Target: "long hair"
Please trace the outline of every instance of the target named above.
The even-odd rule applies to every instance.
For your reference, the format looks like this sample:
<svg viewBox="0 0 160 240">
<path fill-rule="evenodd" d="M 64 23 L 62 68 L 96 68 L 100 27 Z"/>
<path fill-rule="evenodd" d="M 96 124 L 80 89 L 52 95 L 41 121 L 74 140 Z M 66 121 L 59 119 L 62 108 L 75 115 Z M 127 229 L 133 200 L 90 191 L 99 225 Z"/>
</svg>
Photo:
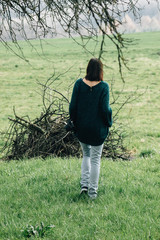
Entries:
<svg viewBox="0 0 160 240">
<path fill-rule="evenodd" d="M 103 81 L 103 66 L 102 62 L 98 59 L 96 58 L 91 58 L 89 62 L 86 70 L 86 74 L 85 78 L 90 81 Z"/>
</svg>

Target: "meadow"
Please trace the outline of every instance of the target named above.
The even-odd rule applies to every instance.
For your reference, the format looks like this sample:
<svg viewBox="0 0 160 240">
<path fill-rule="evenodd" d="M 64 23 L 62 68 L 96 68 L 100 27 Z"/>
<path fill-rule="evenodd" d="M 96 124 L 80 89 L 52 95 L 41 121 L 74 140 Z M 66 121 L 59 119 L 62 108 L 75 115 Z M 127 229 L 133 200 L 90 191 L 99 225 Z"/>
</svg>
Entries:
<svg viewBox="0 0 160 240">
<path fill-rule="evenodd" d="M 122 101 L 133 92 L 144 93 L 140 98 L 124 106 L 119 115 L 119 120 L 124 124 L 125 138 L 125 144 L 135 157 L 132 161 L 114 161 L 102 157 L 99 190 L 99 197 L 94 201 L 79 198 L 79 187 L 81 159 L 77 159 L 73 156 L 68 159 L 53 158 L 41 159 L 28 159 L 6 162 L 0 160 L 0 239 L 26 239 L 25 232 L 30 229 L 36 229 L 43 222 L 44 226 L 55 225 L 50 229 L 46 229 L 44 236 L 40 235 L 40 227 L 30 239 L 82 239 L 133 240 L 160 239 L 160 187 L 160 123 L 159 119 L 160 105 L 160 32 L 128 34 L 126 38 L 135 39 L 134 44 L 123 50 L 131 70 L 123 68 L 125 83 L 124 91 L 120 99 Z M 18 115 L 22 116 L 29 115 L 31 119 L 40 115 L 43 107 L 40 87 L 36 81 L 44 83 L 55 71 L 55 76 L 63 74 L 58 77 L 57 88 L 65 94 L 69 86 L 73 86 L 74 81 L 80 76 L 84 76 L 87 62 L 92 56 L 70 39 L 51 39 L 43 42 L 43 50 L 39 45 L 39 41 L 32 41 L 33 47 L 29 47 L 27 43 L 21 40 L 20 44 L 29 63 L 22 60 L 0 45 L 0 94 L 1 98 L 0 117 L 0 128 L 3 133 L 9 126 L 8 117 L 13 117 L 13 105 Z M 106 39 L 104 78 L 110 86 L 115 79 L 114 90 L 115 95 L 119 93 L 123 85 L 118 68 L 116 48 Z M 88 46 L 90 50 L 94 49 L 94 41 L 90 41 Z M 0 144 L 1 148 L 5 142 L 1 136 Z M 116 110 L 117 105 L 112 105 L 113 114 Z M 99 44 L 94 53 L 98 53 Z"/>
</svg>

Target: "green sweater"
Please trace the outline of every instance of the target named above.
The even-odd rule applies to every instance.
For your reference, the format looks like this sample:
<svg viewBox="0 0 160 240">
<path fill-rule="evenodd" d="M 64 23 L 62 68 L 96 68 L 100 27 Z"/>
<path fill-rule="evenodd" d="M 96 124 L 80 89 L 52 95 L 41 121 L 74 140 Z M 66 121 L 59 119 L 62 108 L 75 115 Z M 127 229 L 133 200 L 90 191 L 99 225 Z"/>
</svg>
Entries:
<svg viewBox="0 0 160 240">
<path fill-rule="evenodd" d="M 74 86 L 70 104 L 69 109 L 70 117 L 74 124 L 76 129 L 76 134 L 78 138 L 81 142 L 95 146 L 102 144 L 108 135 L 109 129 L 112 125 L 112 110 L 109 104 L 109 87 L 107 83 L 103 81 L 92 87 L 88 86 L 87 84 L 83 82 L 82 77 L 76 81 Z"/>
</svg>

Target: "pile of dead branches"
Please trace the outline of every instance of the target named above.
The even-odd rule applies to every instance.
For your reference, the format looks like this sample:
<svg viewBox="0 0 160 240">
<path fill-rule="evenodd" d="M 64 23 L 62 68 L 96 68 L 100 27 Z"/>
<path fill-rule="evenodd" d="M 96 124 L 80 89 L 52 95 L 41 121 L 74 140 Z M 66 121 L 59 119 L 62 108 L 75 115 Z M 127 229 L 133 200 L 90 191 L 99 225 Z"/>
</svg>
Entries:
<svg viewBox="0 0 160 240">
<path fill-rule="evenodd" d="M 55 112 L 48 109 L 48 111 L 44 113 L 39 117 L 31 121 L 28 119 L 20 117 L 15 114 L 13 118 L 9 118 L 10 122 L 10 128 L 6 135 L 8 136 L 3 150 L 6 150 L 5 157 L 6 160 L 15 159 L 29 158 L 38 157 L 46 158 L 48 156 L 67 157 L 71 156 L 75 156 L 79 157 L 81 155 L 81 151 L 79 143 L 74 133 L 72 132 L 66 132 L 65 124 L 68 119 L 67 113 L 58 117 Z M 108 139 L 104 142 L 103 157 L 110 157 L 113 159 L 120 158 L 124 159 L 128 159 L 129 155 L 126 149 L 123 145 L 123 138 L 121 132 L 119 132 L 114 127 L 110 132 Z"/>
<path fill-rule="evenodd" d="M 81 155 L 81 151 L 80 146 L 78 140 L 73 132 L 67 132 L 65 128 L 65 124 L 69 118 L 68 110 L 69 106 L 69 102 L 68 98 L 59 91 L 51 87 L 51 79 L 48 79 L 46 83 L 44 84 L 39 83 L 42 88 L 43 110 L 40 115 L 40 116 L 33 120 L 31 120 L 29 116 L 19 117 L 16 113 L 14 108 L 14 118 L 9 118 L 10 124 L 9 130 L 7 131 L 6 136 L 5 144 L 3 150 L 5 156 L 4 158 L 8 160 L 11 159 L 18 159 L 38 157 L 46 158 L 48 156 L 67 157 L 71 156 L 75 156 L 79 157 Z M 122 134 L 122 129 L 120 125 L 116 126 L 116 121 L 112 127 L 109 135 L 107 139 L 104 144 L 103 157 L 109 157 L 113 159 L 121 158 L 122 159 L 129 159 L 130 156 L 127 150 L 124 146 Z"/>
<path fill-rule="evenodd" d="M 58 116 L 54 115 L 54 111 L 47 111 L 38 118 L 32 121 L 28 119 L 22 118 L 15 114 L 15 118 L 9 118 L 11 123 L 7 141 L 4 147 L 7 150 L 6 155 L 6 159 L 17 159 L 37 157 L 42 157 L 44 158 L 51 155 L 65 157 L 70 155 L 74 156 L 79 154 L 79 144 L 76 138 L 72 132 L 66 132 L 65 127 L 65 122 L 68 118 L 65 116 Z"/>
<path fill-rule="evenodd" d="M 81 151 L 79 143 L 74 133 L 72 132 L 66 132 L 65 125 L 66 121 L 68 120 L 68 116 L 66 115 L 59 116 L 57 117 L 54 111 L 48 111 L 32 121 L 28 119 L 22 118 L 15 114 L 15 118 L 9 118 L 10 122 L 11 122 L 9 131 L 7 132 L 8 137 L 3 150 L 6 150 L 5 158 L 6 160 L 15 159 L 29 158 L 38 157 L 46 158 L 48 156 L 67 157 L 71 156 L 75 156 L 79 157 L 81 155 Z M 123 145 L 123 138 L 120 131 L 118 133 L 117 129 L 113 128 L 110 132 L 108 139 L 104 142 L 103 157 L 110 157 L 113 159 L 121 158 L 124 159 L 129 159 L 129 154 L 126 149 Z"/>
</svg>

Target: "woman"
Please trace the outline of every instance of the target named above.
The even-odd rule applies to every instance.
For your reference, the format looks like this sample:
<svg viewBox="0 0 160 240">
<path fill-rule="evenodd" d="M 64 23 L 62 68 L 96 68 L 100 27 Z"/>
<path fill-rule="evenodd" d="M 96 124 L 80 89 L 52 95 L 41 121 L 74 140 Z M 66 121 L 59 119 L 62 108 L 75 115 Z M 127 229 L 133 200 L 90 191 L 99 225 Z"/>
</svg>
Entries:
<svg viewBox="0 0 160 240">
<path fill-rule="evenodd" d="M 80 142 L 82 149 L 83 155 L 83 159 L 81 169 L 81 194 L 87 193 L 93 199 L 97 197 L 98 183 L 99 179 L 100 167 L 100 162 L 103 146 L 104 141 L 108 134 L 110 128 L 112 124 L 112 110 L 109 104 L 109 87 L 107 83 L 103 81 L 103 66 L 101 61 L 95 58 L 91 58 L 89 62 L 86 71 L 86 76 L 77 80 L 74 86 L 71 100 L 69 108 L 70 118 L 73 122 L 76 130 L 76 134 Z"/>
</svg>

